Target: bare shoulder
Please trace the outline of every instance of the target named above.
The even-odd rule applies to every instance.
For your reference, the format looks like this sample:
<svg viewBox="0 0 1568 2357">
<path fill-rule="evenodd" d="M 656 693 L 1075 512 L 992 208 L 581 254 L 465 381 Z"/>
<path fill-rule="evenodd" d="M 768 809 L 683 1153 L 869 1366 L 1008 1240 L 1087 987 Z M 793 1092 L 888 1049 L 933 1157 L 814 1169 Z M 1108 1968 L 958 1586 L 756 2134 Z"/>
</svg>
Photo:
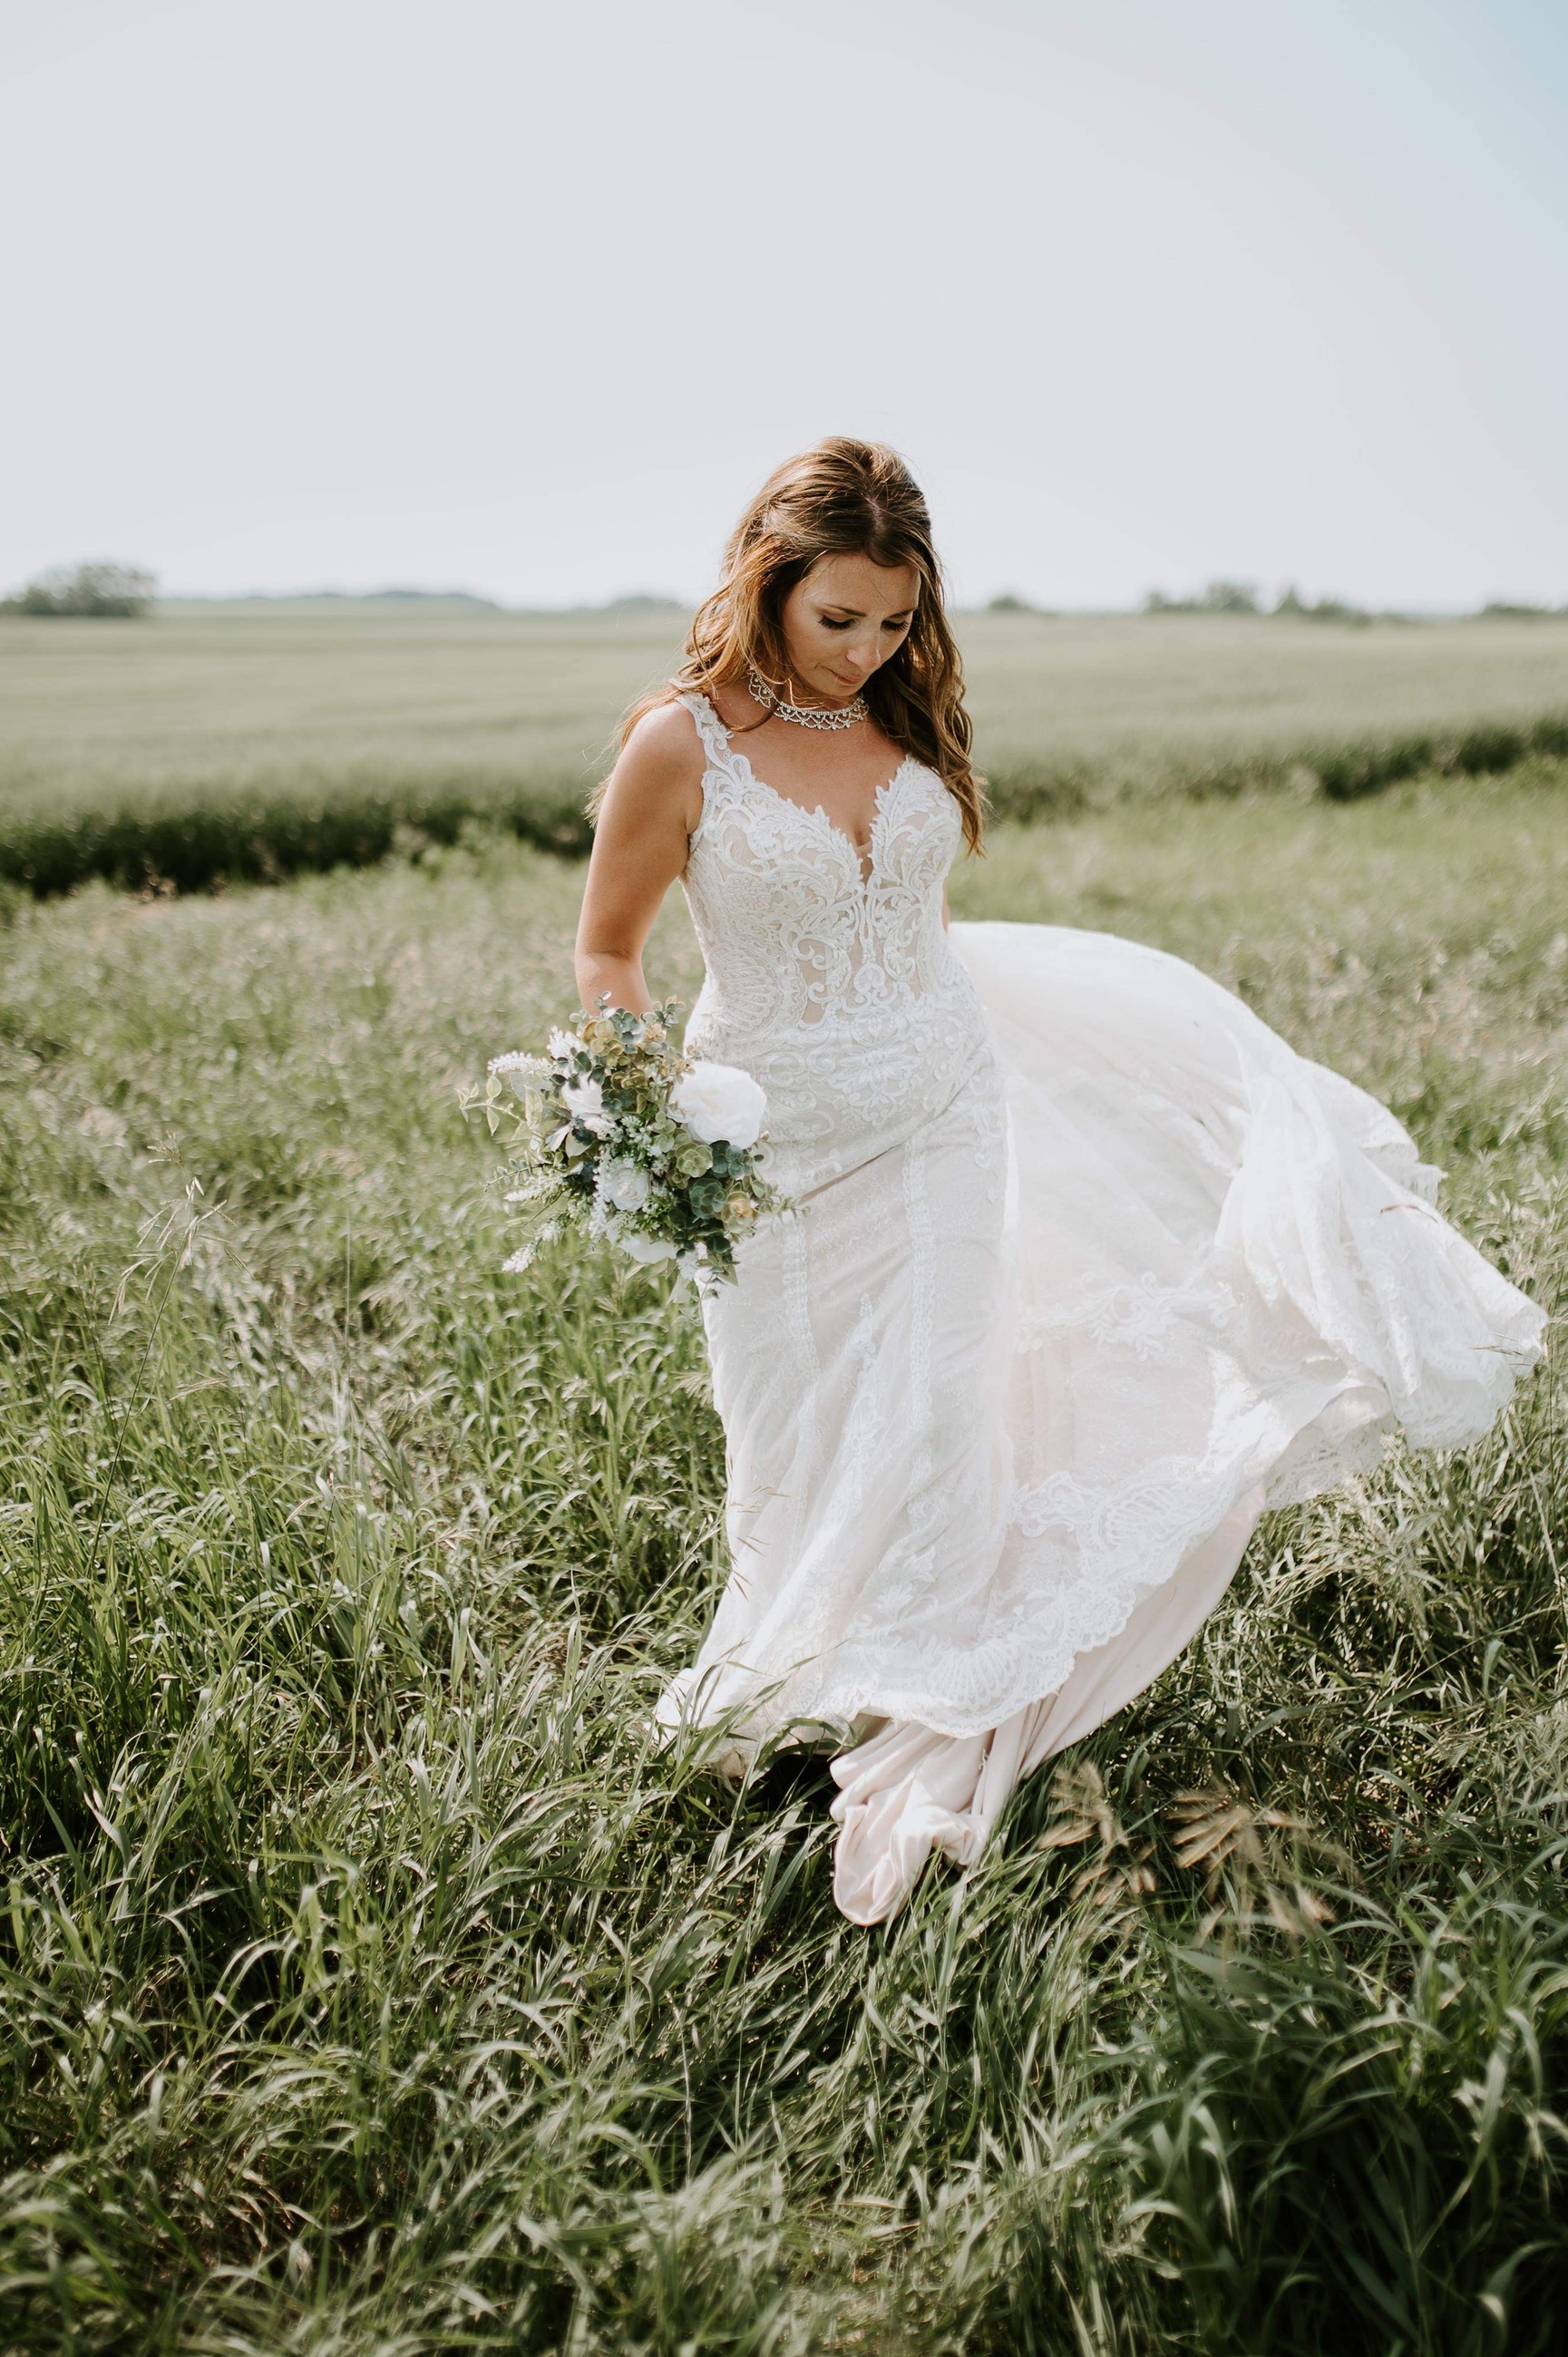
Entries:
<svg viewBox="0 0 1568 2357">
<path fill-rule="evenodd" d="M 629 818 L 647 819 L 678 812 L 685 831 L 690 832 L 701 812 L 703 774 L 707 762 L 690 713 L 677 702 L 671 701 L 653 706 L 637 721 L 616 763 L 607 789 L 607 802 Z"/>
<path fill-rule="evenodd" d="M 639 769 L 650 775 L 658 771 L 668 776 L 701 774 L 704 762 L 703 747 L 691 714 L 682 705 L 672 700 L 652 707 L 639 719 L 623 749 L 621 760 L 634 759 Z"/>
</svg>

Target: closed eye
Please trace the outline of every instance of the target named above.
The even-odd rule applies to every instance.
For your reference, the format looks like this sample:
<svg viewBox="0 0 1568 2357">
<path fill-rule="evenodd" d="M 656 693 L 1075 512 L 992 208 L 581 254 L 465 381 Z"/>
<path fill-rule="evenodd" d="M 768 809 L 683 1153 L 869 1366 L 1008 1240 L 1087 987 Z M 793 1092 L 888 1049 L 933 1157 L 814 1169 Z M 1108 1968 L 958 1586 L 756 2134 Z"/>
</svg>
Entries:
<svg viewBox="0 0 1568 2357">
<path fill-rule="evenodd" d="M 851 629 L 855 621 L 863 618 L 858 616 L 845 617 L 824 615 L 819 617 L 823 626 L 832 630 L 842 631 Z M 886 619 L 880 627 L 885 631 L 902 633 L 910 624 L 912 615 Z"/>
</svg>

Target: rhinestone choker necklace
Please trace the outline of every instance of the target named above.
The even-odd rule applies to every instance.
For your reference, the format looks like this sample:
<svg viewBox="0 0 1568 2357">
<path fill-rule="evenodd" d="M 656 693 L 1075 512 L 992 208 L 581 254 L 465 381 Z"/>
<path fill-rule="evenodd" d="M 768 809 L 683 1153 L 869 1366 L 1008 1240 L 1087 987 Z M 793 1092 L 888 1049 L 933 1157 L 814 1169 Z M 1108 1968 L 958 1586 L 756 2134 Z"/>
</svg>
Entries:
<svg viewBox="0 0 1568 2357">
<path fill-rule="evenodd" d="M 750 694 L 771 716 L 789 723 L 817 730 L 842 731 L 870 716 L 864 696 L 856 695 L 849 704 L 835 707 L 813 707 L 800 705 L 781 698 L 754 666 L 747 666 L 746 683 Z"/>
</svg>

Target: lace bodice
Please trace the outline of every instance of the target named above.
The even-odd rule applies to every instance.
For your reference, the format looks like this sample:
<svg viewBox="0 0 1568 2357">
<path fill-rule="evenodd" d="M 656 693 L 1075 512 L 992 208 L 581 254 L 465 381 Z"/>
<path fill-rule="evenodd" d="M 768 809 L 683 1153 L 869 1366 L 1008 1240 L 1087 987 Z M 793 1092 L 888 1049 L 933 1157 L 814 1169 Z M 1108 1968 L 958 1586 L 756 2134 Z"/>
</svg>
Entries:
<svg viewBox="0 0 1568 2357">
<path fill-rule="evenodd" d="M 897 1142 L 950 1101 L 967 1075 L 991 1060 L 990 1036 L 976 994 L 942 927 L 942 888 L 962 835 L 957 807 L 939 778 L 914 759 L 906 759 L 878 793 L 871 833 L 868 874 L 851 838 L 820 809 L 808 809 L 757 778 L 705 697 L 682 694 L 706 753 L 702 818 L 693 836 L 683 884 L 707 974 L 687 1035 L 692 1050 L 751 1071 L 767 1092 L 768 1151 L 779 1184 L 800 1192 Z"/>
</svg>

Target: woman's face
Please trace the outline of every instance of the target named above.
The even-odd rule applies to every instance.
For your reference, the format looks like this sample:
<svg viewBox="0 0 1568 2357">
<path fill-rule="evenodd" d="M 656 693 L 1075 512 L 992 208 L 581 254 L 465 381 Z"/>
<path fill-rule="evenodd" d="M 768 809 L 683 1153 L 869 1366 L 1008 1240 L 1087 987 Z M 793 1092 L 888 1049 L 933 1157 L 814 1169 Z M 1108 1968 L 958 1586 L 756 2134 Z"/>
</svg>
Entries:
<svg viewBox="0 0 1568 2357">
<path fill-rule="evenodd" d="M 898 650 L 912 625 L 918 592 L 918 576 L 915 566 L 882 567 L 865 555 L 839 554 L 821 558 L 786 597 L 780 618 L 792 683 L 814 700 L 834 705 L 851 700 L 875 671 Z"/>
</svg>

